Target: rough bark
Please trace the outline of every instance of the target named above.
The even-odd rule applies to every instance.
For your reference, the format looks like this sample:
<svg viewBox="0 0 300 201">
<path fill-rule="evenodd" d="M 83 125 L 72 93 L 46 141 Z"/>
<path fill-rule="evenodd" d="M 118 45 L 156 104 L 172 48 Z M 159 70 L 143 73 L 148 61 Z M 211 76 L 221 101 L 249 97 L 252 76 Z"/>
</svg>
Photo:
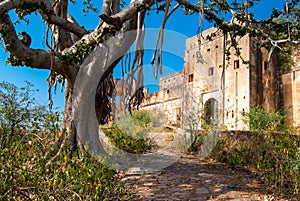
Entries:
<svg viewBox="0 0 300 201">
<path fill-rule="evenodd" d="M 111 59 L 113 59 L 108 66 L 99 66 L 99 68 L 103 68 L 103 74 L 99 82 L 95 97 L 95 108 L 97 117 L 99 124 L 106 123 L 110 114 L 111 110 L 109 103 L 114 89 L 114 86 L 112 82 L 112 72 L 114 68 L 129 48 L 134 41 L 135 36 L 132 34 L 136 34 L 137 22 L 137 16 L 131 18 L 128 22 L 124 23 L 121 31 L 116 33 L 116 35 L 124 33 L 124 38 L 121 45 L 121 48 L 118 48 L 119 53 L 113 53 L 118 50 L 112 48 L 112 57 L 110 54 Z M 68 145 L 69 154 L 70 158 L 77 147 L 83 148 L 80 141 L 77 136 L 76 131 L 75 125 L 73 119 L 73 106 L 72 108 L 73 101 L 72 96 L 74 84 L 76 76 L 72 76 L 74 77 L 70 80 L 66 90 L 65 101 L 64 122 L 63 126 L 67 134 L 66 141 L 64 144 Z M 108 42 L 106 41 L 103 47 L 105 50 L 109 46 L 113 46 L 114 41 Z M 104 60 L 109 58 L 101 58 Z"/>
<path fill-rule="evenodd" d="M 72 102 L 73 92 L 73 85 L 69 82 L 67 80 L 67 85 L 65 91 L 65 100 L 64 113 L 64 117 L 62 127 L 62 134 L 63 136 L 65 132 L 67 134 L 66 137 L 66 143 L 62 143 L 63 146 L 64 144 L 68 147 L 68 151 L 69 157 L 72 157 L 74 151 L 75 151 L 77 144 L 76 134 L 76 130 L 75 125 L 73 119 L 72 106 L 73 100 Z"/>
</svg>

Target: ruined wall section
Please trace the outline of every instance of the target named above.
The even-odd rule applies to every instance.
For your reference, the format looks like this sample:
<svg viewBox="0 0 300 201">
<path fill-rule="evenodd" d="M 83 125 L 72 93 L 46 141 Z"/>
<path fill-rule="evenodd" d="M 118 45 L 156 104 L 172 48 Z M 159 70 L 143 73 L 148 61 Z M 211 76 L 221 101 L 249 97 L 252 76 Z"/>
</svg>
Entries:
<svg viewBox="0 0 300 201">
<path fill-rule="evenodd" d="M 184 72 L 186 81 L 199 97 L 201 103 L 200 106 L 200 112 L 202 113 L 201 124 L 205 123 L 207 114 L 207 103 L 212 100 L 214 101 L 214 107 L 217 108 L 213 111 L 208 111 L 212 114 L 210 118 L 214 118 L 218 123 L 227 126 L 228 129 L 235 130 L 247 129 L 248 126 L 243 123 L 242 116 L 242 112 L 250 110 L 250 72 L 249 63 L 244 63 L 243 61 L 250 61 L 250 38 L 246 36 L 238 39 L 241 54 L 238 56 L 234 48 L 229 48 L 230 54 L 229 59 L 224 56 L 224 49 L 228 49 L 231 42 L 229 36 L 224 42 L 225 38 L 222 32 L 214 28 L 211 28 L 198 35 L 187 40 L 186 46 L 185 65 Z M 191 75 L 194 77 L 193 82 L 189 83 Z"/>
<path fill-rule="evenodd" d="M 260 48 L 262 53 L 261 59 L 262 61 L 261 65 L 262 73 L 261 71 L 262 77 L 262 86 L 263 94 L 262 92 L 263 97 L 262 104 L 265 110 L 271 112 L 277 111 L 282 108 L 278 108 L 279 99 L 280 99 L 278 91 L 278 75 L 275 61 L 274 60 L 274 54 L 269 58 L 269 50 L 263 47 L 264 48 Z"/>
<path fill-rule="evenodd" d="M 227 58 L 224 55 L 224 49 L 228 50 L 231 43 L 231 39 L 215 28 L 211 28 L 194 37 L 187 39 L 184 61 L 184 70 L 180 72 L 161 78 L 159 91 L 146 96 L 140 108 L 143 109 L 162 112 L 166 115 L 166 123 L 177 124 L 181 123 L 183 128 L 189 126 L 189 122 L 183 121 L 189 119 L 200 126 L 204 124 L 221 124 L 225 126 L 230 130 L 245 130 L 249 129 L 248 125 L 244 124 L 242 116 L 242 112 L 249 112 L 251 107 L 258 105 L 262 105 L 267 111 L 278 111 L 280 105 L 284 105 L 284 108 L 290 122 L 296 122 L 300 127 L 300 60 L 299 51 L 294 53 L 295 65 L 291 72 L 280 76 L 276 69 L 278 68 L 273 57 L 269 61 L 269 54 L 268 50 L 259 46 L 260 38 L 251 38 L 247 35 L 237 39 L 239 44 L 240 55 L 237 55 L 234 48 L 229 49 L 231 57 Z M 281 95 L 284 99 L 283 104 L 279 104 Z M 194 119 L 189 118 L 192 115 Z"/>
<path fill-rule="evenodd" d="M 284 107 L 284 112 L 287 118 L 287 124 L 293 124 L 297 127 L 299 127 L 300 125 L 300 49 L 299 47 L 294 49 L 293 54 L 294 61 L 295 65 L 294 65 L 289 73 L 286 73 L 282 75 L 282 87 Z"/>
<path fill-rule="evenodd" d="M 183 71 L 181 71 L 179 72 L 165 76 L 160 79 L 159 88 L 159 90 L 162 94 L 163 92 L 163 97 L 164 101 L 168 101 L 180 98 L 182 98 L 183 83 L 184 81 Z"/>
<path fill-rule="evenodd" d="M 250 75 L 249 73 L 250 85 L 250 107 L 254 107 L 257 105 L 261 105 L 263 102 L 263 93 L 262 72 L 262 53 L 259 48 L 257 42 L 258 44 L 259 39 L 253 39 L 253 37 L 250 41 L 250 45 L 249 54 L 250 54 L 249 61 Z"/>
<path fill-rule="evenodd" d="M 260 47 L 261 41 L 259 38 L 250 38 L 250 78 L 249 76 L 250 82 L 250 106 L 253 107 L 260 105 L 267 111 L 271 112 L 280 110 L 280 94 L 281 94 L 280 89 L 280 84 L 281 80 L 278 73 L 274 56 L 274 53 L 269 59 L 269 51 L 264 47 Z"/>
<path fill-rule="evenodd" d="M 151 111 L 155 114 L 162 113 L 165 115 L 164 121 L 165 124 L 176 125 L 180 125 L 181 119 L 181 107 L 183 84 L 183 72 L 181 71 L 161 78 L 159 84 L 159 91 L 154 93 L 146 94 L 144 99 L 140 107 L 140 109 Z"/>
</svg>

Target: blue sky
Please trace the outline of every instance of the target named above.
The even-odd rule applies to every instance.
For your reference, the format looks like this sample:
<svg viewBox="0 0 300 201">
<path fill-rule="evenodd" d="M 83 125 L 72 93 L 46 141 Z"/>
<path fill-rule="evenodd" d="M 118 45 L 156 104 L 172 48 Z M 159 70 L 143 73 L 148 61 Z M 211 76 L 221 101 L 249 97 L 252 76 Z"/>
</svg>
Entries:
<svg viewBox="0 0 300 201">
<path fill-rule="evenodd" d="M 163 54 L 164 75 L 166 75 L 183 69 L 183 57 L 185 46 L 184 39 L 194 36 L 196 34 L 199 21 L 199 15 L 195 14 L 187 16 L 182 13 L 179 8 L 167 22 L 166 29 L 173 31 L 166 34 L 164 47 L 168 50 L 172 49 L 171 54 L 170 51 Z M 0 82 L 5 81 L 12 83 L 20 87 L 25 85 L 24 81 L 27 80 L 40 90 L 36 95 L 36 99 L 43 104 L 47 104 L 47 84 L 46 80 L 49 74 L 48 70 L 38 70 L 25 67 L 12 67 L 5 64 L 5 59 L 7 58 L 8 54 L 3 51 L 3 44 L 0 49 Z M 24 30 L 32 36 L 32 43 L 31 47 L 36 48 L 45 48 L 45 41 L 46 25 L 43 23 L 38 15 L 32 14 L 29 18 L 30 22 L 27 26 L 25 23 L 18 24 L 16 28 L 18 32 Z M 96 27 L 99 21 L 99 13 L 93 13 L 91 12 L 85 17 L 81 11 L 81 6 L 71 5 L 69 9 L 71 13 L 81 25 L 83 25 L 88 29 L 92 29 Z M 285 1 L 286 0 L 262 0 L 261 4 L 255 7 L 255 16 L 259 19 L 263 19 L 269 15 L 272 7 L 277 7 L 281 8 Z M 151 45 L 145 45 L 149 48 L 146 51 L 144 65 L 145 63 L 146 75 L 146 84 L 156 85 L 153 89 L 157 88 L 157 82 L 152 75 L 152 68 L 149 64 L 152 56 Z M 146 28 L 159 28 L 161 23 L 162 14 L 157 15 L 155 12 L 150 12 L 146 19 Z M 63 93 L 59 90 L 53 95 L 54 101 L 54 107 L 58 107 L 61 111 L 63 108 Z M 148 32 L 147 39 L 148 44 L 153 41 L 152 47 L 154 46 L 156 37 L 154 30 Z M 212 25 L 206 24 L 204 28 L 208 28 Z M 115 75 L 120 77 L 120 73 L 116 72 Z M 15 16 L 12 11 L 11 15 Z"/>
</svg>

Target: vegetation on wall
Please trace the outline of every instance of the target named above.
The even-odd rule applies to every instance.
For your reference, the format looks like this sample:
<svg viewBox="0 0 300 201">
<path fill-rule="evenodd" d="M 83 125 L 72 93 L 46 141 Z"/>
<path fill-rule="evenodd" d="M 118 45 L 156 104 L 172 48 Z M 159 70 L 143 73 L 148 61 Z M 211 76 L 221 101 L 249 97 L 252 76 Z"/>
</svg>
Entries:
<svg viewBox="0 0 300 201">
<path fill-rule="evenodd" d="M 295 47 L 295 46 L 289 44 L 285 44 L 287 45 L 284 47 L 279 51 L 275 51 L 274 58 L 276 58 L 277 65 L 281 73 L 286 73 L 290 72 L 290 71 L 295 64 L 294 60 L 293 59 L 293 51 Z"/>
</svg>

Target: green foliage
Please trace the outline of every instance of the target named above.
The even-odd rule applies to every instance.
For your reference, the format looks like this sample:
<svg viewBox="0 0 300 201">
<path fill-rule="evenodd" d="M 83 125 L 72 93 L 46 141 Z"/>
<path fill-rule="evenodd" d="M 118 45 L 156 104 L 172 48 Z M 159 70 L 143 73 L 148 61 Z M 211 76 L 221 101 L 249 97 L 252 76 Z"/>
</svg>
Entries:
<svg viewBox="0 0 300 201">
<path fill-rule="evenodd" d="M 253 108 L 251 108 L 249 112 L 244 112 L 242 113 L 243 117 L 243 121 L 250 126 L 250 130 L 259 131 L 283 131 L 287 128 L 284 124 L 286 117 L 280 114 L 280 112 L 271 112 L 269 113 L 264 110 L 261 106 L 257 106 Z"/>
<path fill-rule="evenodd" d="M 6 63 L 11 65 L 14 66 L 21 66 L 22 64 L 22 60 L 15 55 L 11 54 L 10 57 L 9 56 L 6 60 Z"/>
<path fill-rule="evenodd" d="M 84 13 L 85 16 L 89 11 L 94 11 L 92 12 L 97 13 L 98 11 L 98 9 L 92 4 L 91 0 L 84 0 L 83 2 L 84 8 L 83 6 L 82 10 Z"/>
<path fill-rule="evenodd" d="M 57 111 L 54 113 L 46 111 L 44 106 L 39 105 L 32 97 L 34 90 L 31 90 L 32 85 L 28 83 L 25 87 L 20 88 L 8 83 L 0 83 L 0 138 L 1 143 L 0 150 L 0 200 L 130 200 L 123 186 L 119 184 L 116 174 L 113 170 L 107 168 L 97 161 L 87 153 L 83 153 L 77 152 L 73 158 L 69 159 L 65 148 L 61 149 L 59 160 L 52 162 L 48 166 L 44 156 L 54 149 L 55 142 L 60 134 L 60 113 Z"/>
<path fill-rule="evenodd" d="M 18 134 L 26 130 L 27 131 L 36 132 L 42 129 L 45 129 L 45 126 L 50 129 L 53 129 L 53 127 L 58 125 L 50 125 L 48 117 L 54 115 L 59 115 L 47 112 L 45 106 L 37 105 L 35 101 L 34 94 L 35 90 L 31 89 L 32 85 L 27 81 L 25 87 L 18 88 L 14 85 L 3 81 L 0 85 L 0 127 L 4 133 L 0 136 L 1 142 L 1 148 L 8 147 L 13 143 L 12 139 L 19 139 L 24 136 Z"/>
<path fill-rule="evenodd" d="M 130 115 L 127 111 L 119 114 L 115 123 L 114 122 L 110 128 L 101 127 L 105 133 L 112 141 L 118 148 L 131 153 L 145 153 L 150 151 L 156 147 L 153 141 L 147 137 L 148 133 L 153 130 L 153 126 L 159 126 L 159 123 L 164 115 L 160 114 L 155 115 L 147 111 L 137 110 L 133 110 Z"/>
<path fill-rule="evenodd" d="M 155 127 L 161 127 L 162 125 L 162 120 L 164 116 L 162 113 L 154 114 L 148 111 L 138 110 L 133 110 L 130 115 L 128 111 L 119 114 L 117 118 L 116 123 L 119 129 L 120 129 L 128 135 L 130 135 L 137 138 L 144 138 L 147 134 L 149 132 Z"/>
<path fill-rule="evenodd" d="M 139 132 L 139 137 L 127 134 L 122 130 L 114 123 L 111 128 L 106 128 L 102 127 L 102 128 L 105 133 L 107 137 L 109 137 L 114 144 L 116 146 L 120 149 L 125 151 L 131 153 L 139 154 L 148 152 L 152 150 L 155 146 L 154 142 L 150 139 L 145 137 L 141 137 L 141 135 Z"/>
<path fill-rule="evenodd" d="M 128 114 L 130 113 L 126 111 L 127 112 L 121 113 L 119 114 L 116 121 L 117 126 L 122 132 L 128 136 L 132 136 L 135 138 L 144 138 L 148 130 L 147 126 L 148 126 L 150 122 L 150 118 L 148 114 L 143 112 L 140 112 L 132 111 L 132 115 Z"/>
<path fill-rule="evenodd" d="M 288 132 L 281 134 L 269 132 L 261 133 L 255 133 L 251 132 L 245 133 L 234 132 L 226 134 L 224 134 L 222 138 L 215 147 L 210 156 L 211 157 L 219 161 L 224 162 L 232 168 L 239 168 L 252 167 L 263 173 L 263 178 L 265 183 L 279 190 L 277 191 L 292 200 L 300 200 L 300 185 L 299 181 L 300 175 L 300 137 L 295 135 L 290 135 Z"/>
<path fill-rule="evenodd" d="M 291 45 L 286 44 L 280 51 L 276 51 L 275 53 L 275 57 L 277 60 L 278 65 L 282 73 L 285 73 L 290 71 L 291 69 L 295 64 L 295 63 L 292 56 L 293 56 L 293 46 Z"/>
<path fill-rule="evenodd" d="M 91 45 L 86 44 L 83 40 L 82 42 L 78 44 L 75 46 L 75 50 L 72 52 L 68 52 L 60 57 L 62 64 L 82 64 L 85 58 L 93 51 L 94 47 Z"/>
</svg>

